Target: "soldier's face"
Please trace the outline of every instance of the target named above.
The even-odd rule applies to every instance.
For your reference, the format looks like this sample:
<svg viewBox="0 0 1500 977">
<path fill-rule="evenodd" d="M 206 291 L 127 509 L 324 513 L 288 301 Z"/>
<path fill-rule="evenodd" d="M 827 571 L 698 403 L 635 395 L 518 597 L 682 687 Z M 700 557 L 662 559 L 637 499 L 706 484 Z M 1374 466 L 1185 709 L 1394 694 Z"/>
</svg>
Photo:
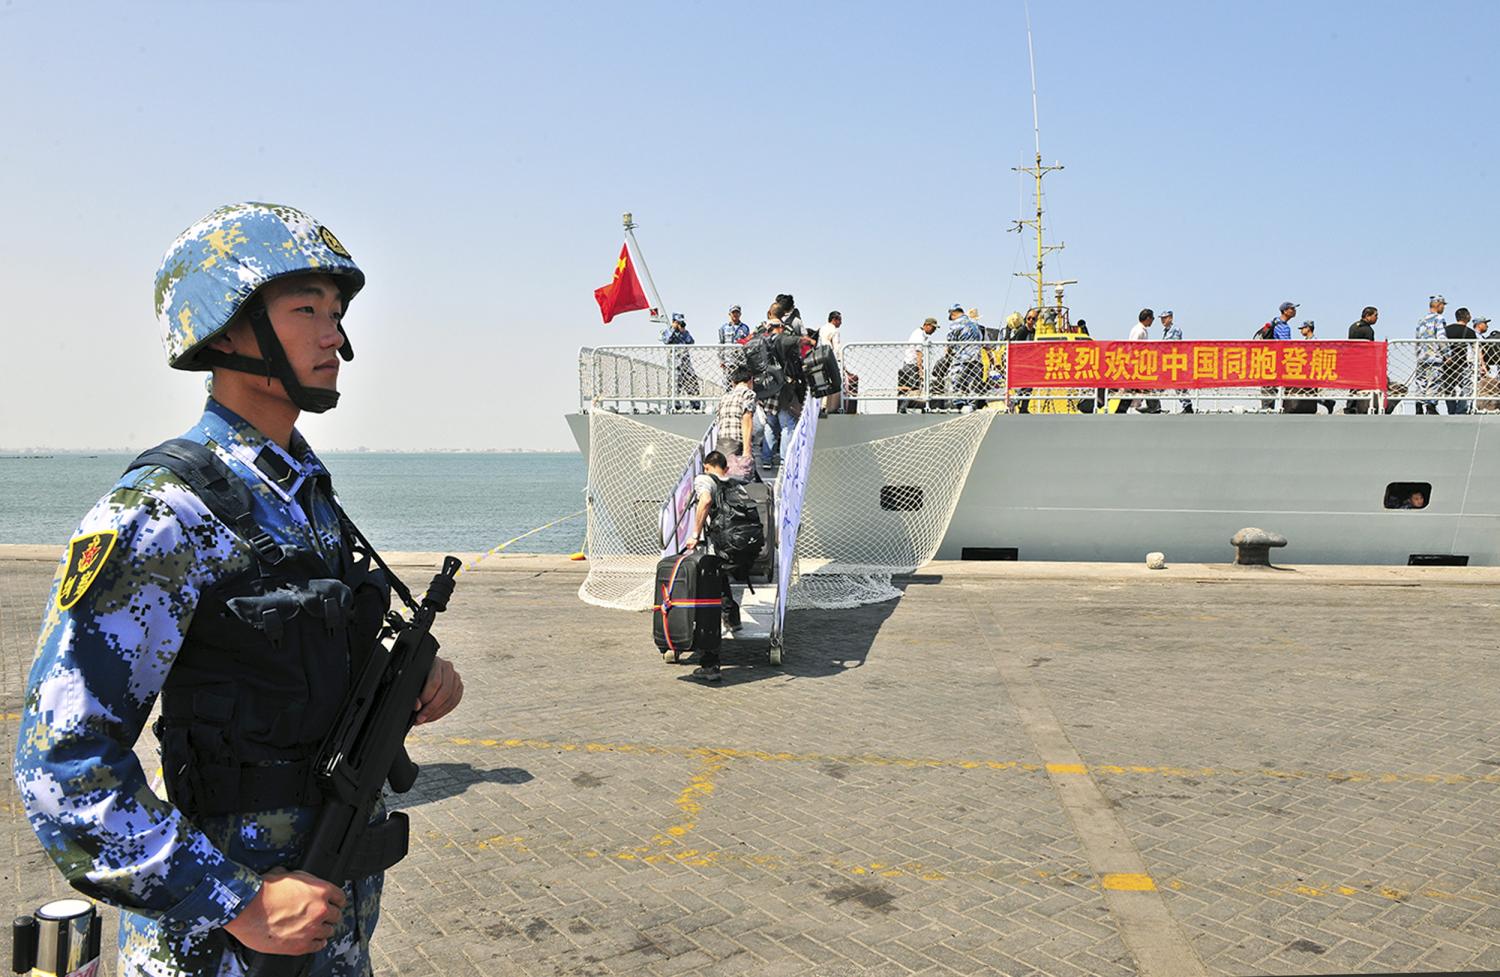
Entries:
<svg viewBox="0 0 1500 977">
<path fill-rule="evenodd" d="M 338 328 L 343 316 L 343 299 L 332 277 L 324 275 L 308 275 L 276 280 L 265 286 L 262 292 L 271 324 L 300 383 L 308 387 L 336 390 L 341 361 L 337 353 L 345 341 Z"/>
</svg>

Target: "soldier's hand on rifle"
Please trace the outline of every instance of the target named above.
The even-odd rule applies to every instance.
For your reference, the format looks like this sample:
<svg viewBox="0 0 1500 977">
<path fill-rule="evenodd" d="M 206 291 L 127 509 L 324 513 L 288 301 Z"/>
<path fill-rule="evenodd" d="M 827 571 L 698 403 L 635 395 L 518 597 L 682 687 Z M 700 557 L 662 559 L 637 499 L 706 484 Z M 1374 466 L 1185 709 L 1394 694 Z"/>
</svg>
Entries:
<svg viewBox="0 0 1500 977">
<path fill-rule="evenodd" d="M 234 919 L 225 925 L 225 929 L 248 949 L 263 953 L 300 956 L 317 952 L 326 946 L 340 918 L 346 899 L 342 889 L 307 873 L 277 868 L 266 874 L 260 891 L 252 902 Z"/>
<path fill-rule="evenodd" d="M 451 663 L 441 657 L 437 657 L 415 707 L 416 715 L 414 724 L 423 724 L 440 718 L 453 710 L 460 702 L 463 692 L 463 684 L 459 674 Z"/>
</svg>

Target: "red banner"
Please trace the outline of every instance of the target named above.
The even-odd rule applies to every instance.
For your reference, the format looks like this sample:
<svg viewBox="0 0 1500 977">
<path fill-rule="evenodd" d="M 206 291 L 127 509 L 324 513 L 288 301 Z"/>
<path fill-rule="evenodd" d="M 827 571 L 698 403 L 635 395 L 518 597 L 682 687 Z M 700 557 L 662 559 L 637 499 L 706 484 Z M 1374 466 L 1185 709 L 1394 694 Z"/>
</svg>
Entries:
<svg viewBox="0 0 1500 977">
<path fill-rule="evenodd" d="M 1009 343 L 1007 373 L 1009 388 L 1089 387 L 1134 390 L 1185 389 L 1233 387 L 1286 387 L 1320 389 L 1386 389 L 1386 343 L 1367 341 L 1039 341 Z"/>
</svg>

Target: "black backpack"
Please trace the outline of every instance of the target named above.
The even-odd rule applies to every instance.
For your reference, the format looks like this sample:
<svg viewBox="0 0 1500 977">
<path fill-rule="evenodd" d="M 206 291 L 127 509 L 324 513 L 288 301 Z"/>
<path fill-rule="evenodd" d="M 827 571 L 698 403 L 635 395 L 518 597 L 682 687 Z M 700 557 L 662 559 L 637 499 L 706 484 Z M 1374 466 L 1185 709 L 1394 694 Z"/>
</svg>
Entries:
<svg viewBox="0 0 1500 977">
<path fill-rule="evenodd" d="M 710 530 L 710 537 L 718 554 L 737 579 L 746 580 L 749 569 L 765 545 L 765 532 L 756 503 L 746 490 L 744 481 L 739 479 L 720 479 L 714 475 L 715 484 L 715 505 Z"/>
<path fill-rule="evenodd" d="M 800 384 L 804 381 L 803 364 L 803 336 L 790 332 L 784 332 L 778 337 L 774 337 L 777 341 L 777 356 L 789 381 Z"/>
<path fill-rule="evenodd" d="M 777 397 L 787 381 L 787 375 L 779 355 L 778 337 L 770 334 L 764 334 L 751 339 L 745 346 L 745 361 L 751 373 L 755 394 L 758 400 L 764 401 Z"/>
</svg>

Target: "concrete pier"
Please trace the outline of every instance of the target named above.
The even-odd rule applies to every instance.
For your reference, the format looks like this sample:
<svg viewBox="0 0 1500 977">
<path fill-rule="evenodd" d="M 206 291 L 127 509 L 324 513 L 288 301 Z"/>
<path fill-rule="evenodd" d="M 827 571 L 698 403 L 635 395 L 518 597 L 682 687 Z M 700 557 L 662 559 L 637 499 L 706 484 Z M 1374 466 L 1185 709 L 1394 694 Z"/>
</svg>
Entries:
<svg viewBox="0 0 1500 977">
<path fill-rule="evenodd" d="M 494 556 L 465 573 L 435 633 L 463 672 L 468 696 L 454 716 L 413 732 L 409 749 L 425 771 L 415 790 L 395 802 L 413 817 L 412 854 L 391 872 L 375 949 L 378 974 L 829 975 L 877 974 L 1226 975 L 1500 969 L 1500 725 L 1494 704 L 1500 685 L 1500 569 L 1301 566 L 1270 571 L 1171 563 L 1167 566 L 939 562 L 902 581 L 901 600 L 852 610 L 791 612 L 785 666 L 768 666 L 763 642 L 727 643 L 724 683 L 704 688 L 654 653 L 647 616 L 588 607 L 575 597 L 586 566 L 555 557 Z M 32 648 L 60 548 L 0 546 L 0 696 L 7 772 Z M 9 776 L 3 790 L 4 893 L 14 914 L 67 891 L 27 826 Z M 396 569 L 419 589 L 437 565 L 437 554 L 403 554 Z"/>
</svg>

